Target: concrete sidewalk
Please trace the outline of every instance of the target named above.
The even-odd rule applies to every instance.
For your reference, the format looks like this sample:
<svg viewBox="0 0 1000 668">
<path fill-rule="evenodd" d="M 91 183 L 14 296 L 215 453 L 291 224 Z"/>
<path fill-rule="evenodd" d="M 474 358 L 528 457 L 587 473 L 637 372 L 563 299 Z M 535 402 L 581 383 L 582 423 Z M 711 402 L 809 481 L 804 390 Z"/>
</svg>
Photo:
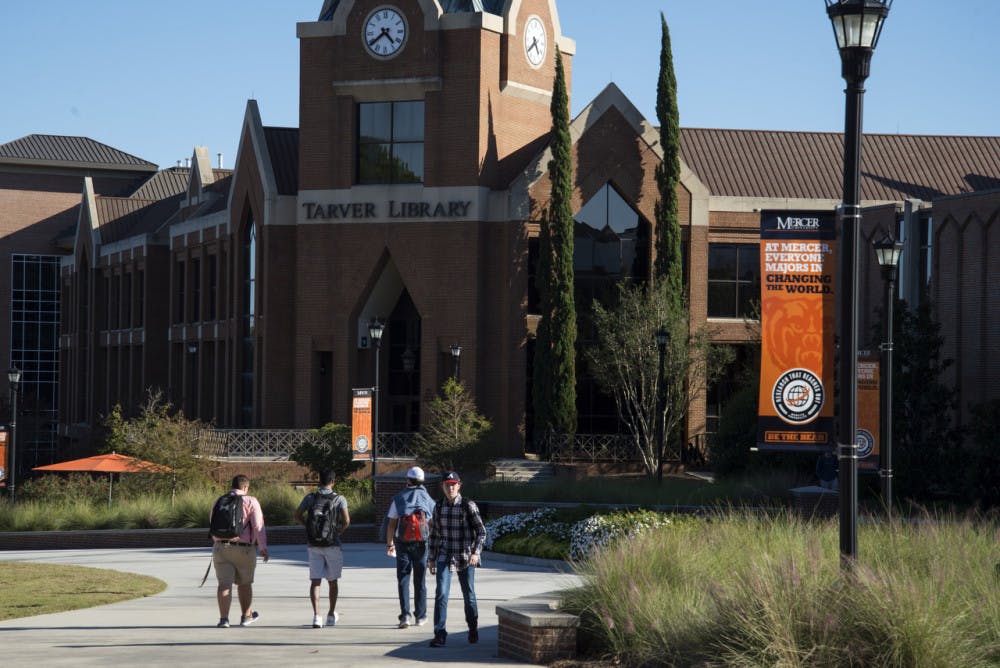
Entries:
<svg viewBox="0 0 1000 668">
<path fill-rule="evenodd" d="M 210 560 L 210 548 L 18 551 L 0 552 L 0 562 L 7 560 L 100 567 L 155 576 L 167 582 L 167 590 L 156 596 L 87 609 L 0 622 L 0 634 L 5 666 L 184 666 L 221 665 L 238 667 L 286 664 L 290 666 L 393 666 L 440 663 L 452 666 L 525 665 L 496 657 L 497 629 L 496 605 L 513 598 L 571 587 L 578 582 L 577 577 L 545 565 L 512 563 L 489 554 L 475 576 L 480 618 L 480 643 L 467 644 L 460 589 L 454 579 L 448 617 L 449 642 L 445 648 L 429 648 L 433 624 L 401 630 L 395 627 L 398 610 L 394 564 L 379 544 L 347 544 L 338 605 L 340 620 L 336 627 L 311 629 L 312 612 L 308 597 L 309 584 L 305 546 L 273 546 L 270 563 L 257 565 L 254 606 L 262 616 L 252 627 L 214 628 L 218 618 L 213 573 L 203 588 L 197 587 Z M 428 575 L 429 617 L 433 615 L 434 579 Z M 232 618 L 239 619 L 238 605 L 234 602 Z M 327 586 L 323 585 L 323 607 L 325 611 Z"/>
</svg>

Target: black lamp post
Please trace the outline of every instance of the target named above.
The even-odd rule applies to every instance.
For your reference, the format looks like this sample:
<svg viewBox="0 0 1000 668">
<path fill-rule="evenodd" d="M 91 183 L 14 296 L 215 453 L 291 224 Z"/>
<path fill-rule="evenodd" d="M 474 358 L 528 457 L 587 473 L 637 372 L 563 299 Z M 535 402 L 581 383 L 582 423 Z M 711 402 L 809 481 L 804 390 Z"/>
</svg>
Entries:
<svg viewBox="0 0 1000 668">
<path fill-rule="evenodd" d="M 8 372 L 8 378 L 10 390 L 11 402 L 11 437 L 9 446 L 8 465 L 8 484 L 9 496 L 12 502 L 15 500 L 15 490 L 16 476 L 15 472 L 16 460 L 15 454 L 16 440 L 17 398 L 21 376 L 21 372 L 16 366 L 12 366 Z"/>
<path fill-rule="evenodd" d="M 384 329 L 383 323 L 376 319 L 369 323 L 369 335 L 374 347 L 375 369 L 375 377 L 373 385 L 373 411 L 372 434 L 372 475 L 373 481 L 377 473 L 378 440 L 379 428 L 378 418 L 379 414 L 380 392 L 379 384 L 380 382 L 379 365 L 381 342 Z"/>
<path fill-rule="evenodd" d="M 881 346 L 881 355 L 882 379 L 879 466 L 879 472 L 883 501 L 888 519 L 892 519 L 892 417 L 893 395 L 893 316 L 895 293 L 895 285 L 898 273 L 898 264 L 904 245 L 888 234 L 880 240 L 873 243 L 886 289 L 884 303 L 884 337 Z"/>
<path fill-rule="evenodd" d="M 658 431 L 657 452 L 657 483 L 662 485 L 662 474 L 663 456 L 666 438 L 664 421 L 665 403 L 665 374 L 664 367 L 665 351 L 669 338 L 669 332 L 662 326 L 655 334 L 659 355 L 657 394 L 657 408 L 656 423 Z"/>
<path fill-rule="evenodd" d="M 858 495 L 856 422 L 858 326 L 857 318 L 859 258 L 858 245 L 861 214 L 860 208 L 860 175 L 864 82 L 869 75 L 871 58 L 893 0 L 825 0 L 842 61 L 842 75 L 847 84 L 846 99 L 843 177 L 843 202 L 841 210 L 841 234 L 839 246 L 841 254 L 840 281 L 840 336 L 841 346 L 838 372 L 840 388 L 838 412 L 838 453 L 840 476 L 840 548 L 843 565 L 851 565 L 857 556 L 857 527 Z"/>
<path fill-rule="evenodd" d="M 457 343 L 455 343 L 450 346 L 450 350 L 453 362 L 453 377 L 456 381 L 459 381 L 460 364 L 460 358 L 462 347 Z"/>
</svg>

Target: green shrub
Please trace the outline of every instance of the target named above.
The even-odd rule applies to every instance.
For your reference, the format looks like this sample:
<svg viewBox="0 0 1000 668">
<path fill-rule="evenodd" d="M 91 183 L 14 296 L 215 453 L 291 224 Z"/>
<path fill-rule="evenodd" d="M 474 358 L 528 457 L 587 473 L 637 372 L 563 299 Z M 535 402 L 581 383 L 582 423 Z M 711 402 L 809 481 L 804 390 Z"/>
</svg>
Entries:
<svg viewBox="0 0 1000 668">
<path fill-rule="evenodd" d="M 568 559 L 570 545 L 568 540 L 561 540 L 546 534 L 531 536 L 520 534 L 510 534 L 497 539 L 493 545 L 493 551 L 501 553 L 549 559 L 556 559 L 563 560 Z"/>
<path fill-rule="evenodd" d="M 319 437 L 319 443 L 309 439 L 302 441 L 291 455 L 292 460 L 317 474 L 325 470 L 333 470 L 338 480 L 347 480 L 351 473 L 361 469 L 365 464 L 353 460 L 351 427 L 341 424 L 329 423 L 311 432 Z"/>
</svg>

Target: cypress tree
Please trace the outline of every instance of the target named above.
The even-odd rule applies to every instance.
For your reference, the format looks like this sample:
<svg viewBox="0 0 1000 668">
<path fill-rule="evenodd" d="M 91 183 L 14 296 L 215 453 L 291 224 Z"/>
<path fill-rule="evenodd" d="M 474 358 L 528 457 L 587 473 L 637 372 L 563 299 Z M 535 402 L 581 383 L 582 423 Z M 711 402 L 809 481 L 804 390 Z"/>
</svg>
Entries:
<svg viewBox="0 0 1000 668">
<path fill-rule="evenodd" d="M 563 434 L 575 434 L 577 421 L 575 388 L 576 322 L 574 291 L 572 189 L 571 139 L 569 129 L 568 95 L 561 53 L 556 49 L 556 72 L 551 105 L 552 124 L 551 135 L 552 158 L 548 164 L 551 187 L 550 202 L 540 230 L 537 279 L 541 305 L 541 317 L 537 332 L 533 376 L 533 392 L 535 412 L 535 432 L 537 436 L 550 430 Z"/>
<path fill-rule="evenodd" d="M 683 299 L 683 285 L 681 255 L 681 237 L 678 213 L 677 187 L 680 179 L 680 137 L 679 114 L 677 103 L 677 84 L 673 66 L 669 30 L 665 17 L 661 11 L 661 48 L 656 110 L 660 131 L 660 142 L 663 152 L 663 160 L 657 165 L 655 174 L 659 195 L 654 209 L 656 225 L 656 258 L 654 266 L 654 281 L 664 283 L 672 306 L 680 309 Z"/>
</svg>

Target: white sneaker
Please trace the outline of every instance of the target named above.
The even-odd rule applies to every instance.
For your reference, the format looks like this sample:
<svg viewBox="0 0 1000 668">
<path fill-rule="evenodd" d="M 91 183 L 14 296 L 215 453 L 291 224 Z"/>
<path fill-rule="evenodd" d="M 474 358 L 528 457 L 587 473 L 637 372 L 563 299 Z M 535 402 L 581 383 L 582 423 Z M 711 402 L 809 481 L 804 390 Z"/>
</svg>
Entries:
<svg viewBox="0 0 1000 668">
<path fill-rule="evenodd" d="M 339 619 L 339 613 L 335 612 L 328 615 L 326 619 L 326 626 L 336 626 L 337 622 Z"/>
<path fill-rule="evenodd" d="M 409 619 L 409 615 L 399 617 L 398 629 L 406 629 L 410 627 Z"/>
<path fill-rule="evenodd" d="M 312 623 L 312 628 L 322 628 L 323 624 L 322 619 L 320 615 L 314 615 Z"/>
<path fill-rule="evenodd" d="M 427 618 L 425 617 L 421 617 L 423 618 L 416 619 L 415 624 L 418 627 L 425 625 L 427 622 Z"/>
</svg>

